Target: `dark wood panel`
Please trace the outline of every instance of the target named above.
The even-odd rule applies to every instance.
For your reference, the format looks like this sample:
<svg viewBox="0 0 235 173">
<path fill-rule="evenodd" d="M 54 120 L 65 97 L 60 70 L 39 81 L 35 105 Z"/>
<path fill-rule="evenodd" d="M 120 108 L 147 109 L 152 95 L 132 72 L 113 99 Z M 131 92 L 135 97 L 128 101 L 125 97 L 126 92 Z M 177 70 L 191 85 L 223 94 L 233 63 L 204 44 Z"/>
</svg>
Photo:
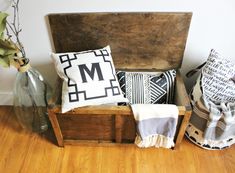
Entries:
<svg viewBox="0 0 235 173">
<path fill-rule="evenodd" d="M 183 56 L 190 23 L 192 14 L 190 13 L 152 13 L 85 13 L 63 14 L 48 14 L 50 27 L 56 52 L 63 52 L 80 51 L 101 48 L 107 45 L 111 45 L 112 54 L 116 68 L 123 69 L 160 69 L 164 70 L 174 68 L 180 68 L 181 66 Z"/>
<path fill-rule="evenodd" d="M 76 116 L 68 114 L 57 114 L 57 118 L 60 125 L 61 132 L 62 132 L 64 139 L 83 140 L 110 140 L 110 141 L 115 139 L 115 131 L 114 120 L 114 116 L 110 115 L 105 116 L 93 115 L 84 115 Z"/>
<path fill-rule="evenodd" d="M 57 114 L 57 118 L 58 122 L 60 125 L 60 129 L 64 139 L 79 140 L 84 140 L 111 141 L 115 142 L 115 136 L 118 130 L 116 127 L 115 123 L 117 123 L 114 115 L 78 115 L 74 116 L 74 115 L 67 113 L 69 114 Z M 123 115 L 125 116 L 120 116 L 123 123 L 120 127 L 121 133 L 120 132 L 120 137 L 121 141 L 126 142 L 133 142 L 136 134 L 135 121 L 133 116 L 127 116 Z"/>
<path fill-rule="evenodd" d="M 134 143 L 134 142 L 136 135 L 136 124 L 133 116 L 122 116 L 123 120 L 123 124 L 122 129 L 123 133 L 122 134 L 122 142 L 127 143 Z"/>
</svg>

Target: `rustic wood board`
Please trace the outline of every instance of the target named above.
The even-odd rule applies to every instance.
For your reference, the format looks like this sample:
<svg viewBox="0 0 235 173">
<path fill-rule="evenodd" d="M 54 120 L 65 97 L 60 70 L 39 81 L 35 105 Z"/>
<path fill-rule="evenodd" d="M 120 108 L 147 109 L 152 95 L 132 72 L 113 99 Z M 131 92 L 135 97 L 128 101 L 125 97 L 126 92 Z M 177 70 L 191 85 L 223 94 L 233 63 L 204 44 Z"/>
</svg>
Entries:
<svg viewBox="0 0 235 173">
<path fill-rule="evenodd" d="M 149 13 L 84 13 L 62 14 L 52 14 L 48 15 L 52 38 L 54 43 L 55 51 L 59 53 L 64 52 L 81 51 L 100 48 L 110 44 L 115 67 L 118 69 L 139 70 L 165 70 L 174 68 L 179 69 L 181 66 L 192 13 L 167 13 L 151 12 Z M 57 140 L 59 146 L 69 143 L 76 144 L 82 141 L 89 141 L 119 143 L 133 143 L 136 131 L 134 119 L 130 108 L 117 106 L 108 108 L 98 107 L 77 108 L 64 114 L 60 114 L 60 101 L 59 97 L 61 93 L 61 82 L 58 82 L 54 95 L 50 102 L 48 112 Z M 179 147 L 191 114 L 191 109 L 183 81 L 178 70 L 176 82 L 175 103 L 181 110 L 175 140 L 176 143 L 175 148 Z"/>
<path fill-rule="evenodd" d="M 100 48 L 110 45 L 115 66 L 118 69 L 152 69 L 163 70 L 175 68 L 180 68 L 182 61 L 192 13 L 186 13 L 150 12 L 148 13 L 84 13 L 62 14 L 49 14 L 48 17 L 55 49 L 55 51 L 59 53 L 64 52 L 81 51 Z"/>
</svg>

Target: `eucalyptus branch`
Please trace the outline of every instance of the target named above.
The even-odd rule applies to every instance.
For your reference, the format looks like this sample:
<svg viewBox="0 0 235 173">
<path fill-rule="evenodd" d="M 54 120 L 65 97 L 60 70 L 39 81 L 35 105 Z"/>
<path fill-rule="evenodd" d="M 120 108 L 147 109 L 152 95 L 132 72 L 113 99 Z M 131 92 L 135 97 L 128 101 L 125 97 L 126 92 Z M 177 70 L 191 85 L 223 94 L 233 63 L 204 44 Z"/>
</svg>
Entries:
<svg viewBox="0 0 235 173">
<path fill-rule="evenodd" d="M 15 31 L 11 24 L 7 21 L 6 22 L 7 26 L 6 28 L 9 32 L 9 30 L 10 29 L 12 33 L 16 36 L 16 35 Z M 7 28 L 9 27 L 9 29 Z"/>
<path fill-rule="evenodd" d="M 17 30 L 15 26 L 16 22 L 16 15 L 18 15 L 17 12 L 16 8 L 17 8 L 16 4 L 17 5 L 15 1 L 13 0 L 13 5 L 12 5 L 14 12 L 13 20 L 12 24 L 15 30 L 16 32 Z"/>
<path fill-rule="evenodd" d="M 19 0 L 17 0 L 17 6 L 16 4 L 17 10 L 17 15 L 18 13 L 17 17 L 18 25 L 18 30 L 20 30 L 20 25 L 19 20 L 20 22 L 19 15 L 20 17 L 19 12 L 19 7 L 18 9 Z"/>
<path fill-rule="evenodd" d="M 11 35 L 9 30 L 7 26 L 6 28 L 6 34 L 8 38 L 7 37 L 8 40 L 11 39 L 12 35 Z"/>
<path fill-rule="evenodd" d="M 10 33 L 9 32 L 8 28 L 6 28 L 6 31 L 7 39 L 10 39 L 11 37 Z"/>
<path fill-rule="evenodd" d="M 9 28 L 15 37 L 16 45 L 19 49 L 22 54 L 22 55 L 25 59 L 26 56 L 24 48 L 19 38 L 19 35 L 22 30 L 20 27 L 19 16 L 19 10 L 18 5 L 19 7 L 19 0 L 13 0 L 13 6 L 12 4 L 14 14 L 12 23 L 7 22 L 7 27 L 9 27 Z M 10 39 L 11 37 L 11 36 L 8 31 L 7 34 Z"/>
</svg>

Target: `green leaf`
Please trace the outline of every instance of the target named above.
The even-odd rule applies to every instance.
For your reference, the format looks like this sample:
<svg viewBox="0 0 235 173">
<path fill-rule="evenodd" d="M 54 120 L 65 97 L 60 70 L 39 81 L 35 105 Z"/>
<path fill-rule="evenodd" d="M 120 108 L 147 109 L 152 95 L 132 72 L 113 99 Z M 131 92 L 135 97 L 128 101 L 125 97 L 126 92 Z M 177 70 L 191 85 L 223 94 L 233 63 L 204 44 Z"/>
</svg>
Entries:
<svg viewBox="0 0 235 173">
<path fill-rule="evenodd" d="M 11 50 L 7 49 L 9 50 L 5 50 L 1 48 L 0 49 L 0 65 L 4 67 L 9 67 L 10 65 L 11 58 L 12 60 L 15 56 L 15 54 L 19 51 L 17 50 Z"/>
<path fill-rule="evenodd" d="M 10 67 L 10 59 L 12 58 L 7 57 L 9 56 L 4 57 L 0 56 L 0 65 L 4 67 Z"/>
<path fill-rule="evenodd" d="M 8 67 L 10 66 L 10 62 L 15 56 L 15 54 L 19 52 L 19 50 L 17 46 L 10 40 L 6 40 L 6 39 L 4 40 L 0 39 L 0 65 L 4 67 Z"/>
<path fill-rule="evenodd" d="M 6 28 L 6 24 L 7 20 L 6 19 L 8 15 L 7 13 L 0 12 L 0 65 L 4 67 L 10 67 L 10 63 L 11 61 L 15 56 L 15 54 L 19 52 L 19 50 L 16 44 L 10 40 L 4 39 L 4 32 Z"/>
<path fill-rule="evenodd" d="M 14 61 L 15 56 L 12 56 L 11 54 L 9 55 L 1 56 L 0 54 L 0 66 L 6 67 L 10 67 L 12 61 Z"/>
<path fill-rule="evenodd" d="M 0 12 L 0 39 L 4 38 L 3 37 L 3 33 L 6 27 L 6 19 L 8 15 L 7 13 Z"/>
<path fill-rule="evenodd" d="M 0 47 L 0 55 L 4 55 L 5 54 L 5 50 L 4 49 Z"/>
<path fill-rule="evenodd" d="M 14 50 L 18 50 L 18 48 L 15 44 L 15 42 L 14 44 L 11 40 L 3 39 L 5 40 L 1 39 L 0 40 L 0 48 Z"/>
<path fill-rule="evenodd" d="M 9 56 L 11 57 L 15 55 L 15 53 L 19 52 L 19 50 L 13 42 L 9 40 L 1 40 L 0 38 L 0 56 L 4 57 Z"/>
<path fill-rule="evenodd" d="M 4 57 L 7 56 L 14 56 L 16 52 L 17 54 L 18 52 L 18 50 L 12 49 L 4 49 L 0 47 L 0 56 Z"/>
</svg>

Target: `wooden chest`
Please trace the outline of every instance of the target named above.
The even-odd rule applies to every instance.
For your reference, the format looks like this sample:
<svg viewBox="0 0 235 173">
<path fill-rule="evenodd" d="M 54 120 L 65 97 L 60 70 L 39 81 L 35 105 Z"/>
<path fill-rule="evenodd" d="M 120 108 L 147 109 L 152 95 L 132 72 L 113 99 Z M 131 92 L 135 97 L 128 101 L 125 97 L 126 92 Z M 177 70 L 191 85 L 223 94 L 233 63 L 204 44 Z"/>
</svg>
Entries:
<svg viewBox="0 0 235 173">
<path fill-rule="evenodd" d="M 136 71 L 162 71 L 170 69 L 177 69 L 176 85 L 174 98 L 174 102 L 178 107 L 180 112 L 175 139 L 176 147 L 178 147 L 184 135 L 185 129 L 191 115 L 191 108 L 182 77 L 179 70 L 181 66 L 192 13 L 169 13 L 151 12 L 149 13 L 87 13 L 65 14 L 52 14 L 48 15 L 52 38 L 54 43 L 55 52 L 59 53 L 63 52 L 80 51 L 100 48 L 110 44 L 112 51 L 112 55 L 116 69 Z M 98 144 L 118 144 L 133 143 L 136 135 L 135 121 L 131 110 L 129 106 L 93 106 L 78 108 L 63 114 L 61 112 L 61 87 L 62 81 L 58 79 L 52 99 L 50 101 L 48 110 L 51 123 L 59 146 L 64 146 L 64 144 L 93 143 Z"/>
</svg>

